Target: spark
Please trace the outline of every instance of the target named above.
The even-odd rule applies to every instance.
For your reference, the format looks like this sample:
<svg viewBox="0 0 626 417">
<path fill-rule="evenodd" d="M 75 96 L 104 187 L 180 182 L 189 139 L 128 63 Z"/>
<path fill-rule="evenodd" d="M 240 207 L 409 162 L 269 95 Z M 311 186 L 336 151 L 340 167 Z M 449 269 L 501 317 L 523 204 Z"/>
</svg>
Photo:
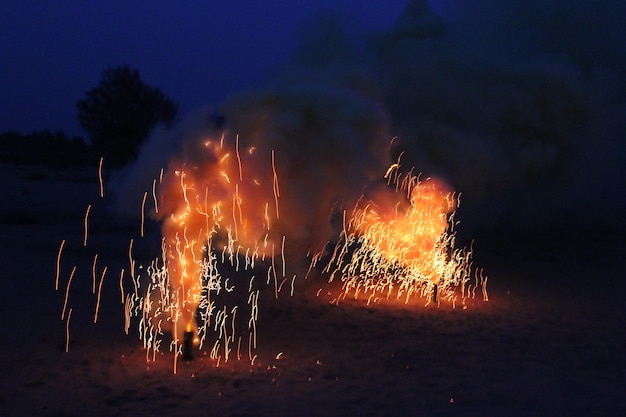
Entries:
<svg viewBox="0 0 626 417">
<path fill-rule="evenodd" d="M 65 238 L 61 243 L 58 252 L 57 256 L 56 271 L 55 286 L 55 290 L 58 291 L 59 287 L 60 264 L 61 254 L 65 244 Z"/>
<path fill-rule="evenodd" d="M 291 281 L 291 285 L 290 296 L 292 296 L 293 298 L 295 284 L 295 280 L 297 276 L 297 275 L 294 274 Z"/>
<path fill-rule="evenodd" d="M 400 166 L 399 165 L 398 163 L 394 163 L 389 167 L 384 176 L 384 178 L 389 178 L 391 173 L 396 169 Z"/>
<path fill-rule="evenodd" d="M 280 195 L 278 179 L 278 176 L 276 171 L 275 162 L 275 153 L 273 149 L 271 153 L 271 157 L 273 176 L 273 187 L 275 199 L 276 214 L 276 218 L 278 219 L 280 218 L 279 211 L 279 204 L 278 200 Z"/>
<path fill-rule="evenodd" d="M 99 254 L 95 254 L 92 265 L 92 294 L 95 294 L 96 292 L 96 266 L 98 255 Z"/>
<path fill-rule="evenodd" d="M 94 325 L 97 321 L 100 304 L 101 296 L 101 292 L 104 279 L 107 269 L 107 267 L 105 266 L 101 276 L 99 285 L 98 289 L 97 300 L 95 309 L 94 320 Z"/>
<path fill-rule="evenodd" d="M 130 240 L 128 252 L 130 273 L 132 282 L 133 282 L 135 291 L 135 296 L 138 297 L 138 287 L 135 275 L 135 261 L 133 258 L 132 254 L 133 244 L 134 240 L 131 238 Z"/>
<path fill-rule="evenodd" d="M 141 219 L 140 236 L 143 237 L 144 237 L 144 233 L 145 213 L 145 204 L 147 196 L 147 192 L 144 192 L 141 207 Z"/>
<path fill-rule="evenodd" d="M 272 244 L 272 249 L 271 266 L 268 270 L 268 284 L 270 280 L 270 272 L 273 277 L 275 292 L 275 296 L 277 300 L 278 298 L 278 281 L 276 272 L 275 261 L 274 244 Z"/>
<path fill-rule="evenodd" d="M 85 247 L 87 246 L 88 232 L 88 217 L 92 206 L 89 204 L 86 210 L 86 212 L 84 218 L 84 235 L 83 246 Z"/>
<path fill-rule="evenodd" d="M 120 272 L 119 284 L 121 297 L 121 303 L 124 304 L 125 304 L 125 297 L 123 283 L 124 272 L 124 268 L 122 268 Z"/>
<path fill-rule="evenodd" d="M 131 324 L 133 303 L 132 305 L 132 303 L 131 296 L 127 294 L 126 296 L 124 313 L 125 323 L 125 334 L 128 335 Z"/>
<path fill-rule="evenodd" d="M 155 179 L 153 179 L 152 189 L 152 193 L 154 202 L 155 214 L 157 214 L 159 213 L 158 208 L 158 204 L 156 192 L 156 184 L 157 180 Z"/>
<path fill-rule="evenodd" d="M 68 312 L 68 316 L 66 322 L 66 338 L 65 351 L 66 353 L 69 352 L 70 334 L 69 328 L 70 320 L 73 309 L 71 307 Z"/>
<path fill-rule="evenodd" d="M 279 294 L 282 290 L 283 285 L 287 282 L 287 280 L 285 277 L 281 282 L 278 287 L 278 291 L 277 291 Z"/>
<path fill-rule="evenodd" d="M 187 211 L 191 211 L 190 204 L 190 203 L 187 196 L 187 189 L 186 185 L 184 181 L 185 177 L 185 172 L 183 171 L 181 172 L 180 173 L 180 185 L 183 192 L 184 201 L 186 202 L 187 206 Z"/>
<path fill-rule="evenodd" d="M 285 277 L 286 271 L 285 249 L 285 236 L 283 235 L 282 240 L 281 247 L 281 251 L 282 271 L 282 276 Z"/>
<path fill-rule="evenodd" d="M 177 361 L 179 353 L 178 350 L 178 340 L 179 339 L 175 338 L 172 343 L 174 344 L 174 357 L 173 370 L 173 374 L 176 375 L 177 373 Z M 174 334 L 178 334 L 177 329 L 178 320 L 174 321 Z"/>
<path fill-rule="evenodd" d="M 75 272 L 77 268 L 78 267 L 74 266 L 70 274 L 66 288 L 64 302 L 61 316 L 61 320 L 63 320 L 65 315 L 69 293 L 71 283 Z"/>
<path fill-rule="evenodd" d="M 236 144 L 235 146 L 236 150 L 236 154 L 238 163 L 239 171 L 239 175 L 240 181 L 243 181 L 243 176 L 241 159 L 239 151 L 239 136 L 237 133 L 235 142 Z"/>
<path fill-rule="evenodd" d="M 103 176 L 102 175 L 103 159 L 105 158 L 101 157 L 99 161 L 98 174 L 100 190 L 100 197 L 103 198 L 104 196 Z"/>
<path fill-rule="evenodd" d="M 252 353 L 252 332 L 249 332 L 248 343 L 248 355 L 249 359 L 253 365 L 254 359 L 254 357 Z"/>
</svg>

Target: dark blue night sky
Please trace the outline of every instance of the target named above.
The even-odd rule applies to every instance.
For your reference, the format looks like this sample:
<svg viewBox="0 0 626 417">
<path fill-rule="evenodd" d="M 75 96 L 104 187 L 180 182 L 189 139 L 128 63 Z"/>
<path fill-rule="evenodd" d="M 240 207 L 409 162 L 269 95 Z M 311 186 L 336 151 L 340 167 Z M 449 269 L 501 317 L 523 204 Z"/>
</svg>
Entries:
<svg viewBox="0 0 626 417">
<path fill-rule="evenodd" d="M 331 7 L 351 17 L 359 24 L 371 30 L 379 30 L 391 25 L 403 8 L 405 0 L 364 3 L 352 0 L 309 0 L 293 2 L 259 1 L 218 1 L 190 2 L 184 5 L 163 1 L 116 1 L 102 2 L 89 1 L 47 2 L 2 2 L 0 9 L 1 66 L 0 71 L 0 131 L 15 130 L 25 133 L 39 129 L 61 129 L 70 134 L 82 134 L 76 119 L 75 103 L 90 88 L 97 84 L 104 67 L 127 64 L 138 69 L 144 81 L 160 88 L 178 103 L 183 114 L 205 104 L 216 105 L 231 92 L 260 85 L 272 70 L 286 61 L 295 45 L 297 27 L 305 17 L 319 10 Z"/>
<path fill-rule="evenodd" d="M 315 141 L 324 136 L 332 147 L 332 132 L 349 131 L 354 137 L 342 136 L 335 141 L 357 140 L 355 149 L 361 149 L 372 133 L 384 142 L 397 135 L 398 148 L 387 156 L 391 162 L 402 151 L 405 164 L 428 174 L 442 177 L 464 195 L 467 223 L 477 228 L 511 229 L 556 228 L 558 233 L 576 223 L 577 228 L 619 233 L 624 202 L 626 147 L 626 4 L 620 0 L 536 0 L 503 2 L 499 0 L 399 0 L 380 2 L 337 0 L 287 2 L 238 0 L 176 6 L 168 2 L 3 2 L 0 6 L 0 132 L 14 130 L 23 133 L 44 129 L 65 131 L 69 135 L 83 135 L 76 119 L 76 101 L 99 82 L 103 68 L 126 64 L 138 69 L 143 80 L 178 102 L 181 127 L 188 116 L 204 107 L 225 113 L 242 135 L 253 127 L 244 120 L 256 108 L 285 102 L 270 125 L 254 127 L 269 135 L 286 134 L 289 140 L 305 127 L 281 124 L 310 113 L 312 109 L 327 120 L 317 135 L 305 131 Z M 369 116 L 361 111 L 375 108 L 382 112 Z M 382 121 L 375 126 L 363 127 L 374 120 Z"/>
</svg>

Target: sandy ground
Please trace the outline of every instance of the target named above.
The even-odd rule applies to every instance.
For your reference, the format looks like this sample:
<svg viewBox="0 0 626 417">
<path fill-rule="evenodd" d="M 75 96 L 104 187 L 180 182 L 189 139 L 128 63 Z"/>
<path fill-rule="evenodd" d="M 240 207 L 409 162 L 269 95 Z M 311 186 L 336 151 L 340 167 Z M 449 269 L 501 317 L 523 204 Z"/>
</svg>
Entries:
<svg viewBox="0 0 626 417">
<path fill-rule="evenodd" d="M 238 361 L 235 348 L 229 361 L 218 364 L 201 351 L 192 362 L 179 361 L 174 376 L 172 353 L 166 352 L 149 362 L 137 336 L 124 334 L 123 310 L 114 271 L 104 282 L 98 321 L 93 325 L 96 299 L 90 292 L 92 252 L 81 249 L 85 208 L 92 203 L 90 246 L 99 248 L 100 263 L 117 272 L 127 261 L 128 240 L 139 227 L 110 218 L 99 197 L 96 170 L 54 172 L 39 168 L 1 166 L 0 175 L 2 195 L 0 257 L 0 305 L 5 341 L 0 348 L 2 363 L 0 416 L 256 416 L 316 416 L 320 415 L 405 416 L 539 416 L 626 416 L 626 284 L 622 263 L 625 244 L 597 237 L 557 242 L 510 242 L 505 246 L 475 244 L 475 260 L 489 275 L 489 301 L 473 300 L 466 309 L 459 308 L 385 303 L 369 306 L 360 301 L 329 302 L 336 290 L 319 279 L 297 283 L 294 295 L 275 299 L 271 291 L 261 293 L 257 357 L 252 365 L 246 354 Z M 79 265 L 67 304 L 71 310 L 69 352 L 65 353 L 68 321 L 60 318 L 68 276 L 73 265 Z M 62 258 L 59 290 L 55 292 L 56 258 L 61 240 L 67 239 Z"/>
</svg>

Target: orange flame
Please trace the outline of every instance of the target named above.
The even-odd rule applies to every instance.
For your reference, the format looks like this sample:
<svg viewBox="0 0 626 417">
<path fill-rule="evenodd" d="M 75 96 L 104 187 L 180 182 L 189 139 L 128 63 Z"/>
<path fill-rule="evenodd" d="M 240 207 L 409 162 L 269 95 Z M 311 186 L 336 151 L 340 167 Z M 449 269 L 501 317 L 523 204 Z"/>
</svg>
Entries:
<svg viewBox="0 0 626 417">
<path fill-rule="evenodd" d="M 455 201 L 449 187 L 441 181 L 433 178 L 429 178 L 414 186 L 409 193 L 410 206 L 402 211 L 399 203 L 395 204 L 391 210 L 380 207 L 375 207 L 371 204 L 358 211 L 355 218 L 355 231 L 362 236 L 364 241 L 375 246 L 379 252 L 387 261 L 415 269 L 435 283 L 440 279 L 436 274 L 436 268 L 433 264 L 437 259 L 436 253 L 437 245 L 448 226 L 448 215 L 455 210 Z"/>
<path fill-rule="evenodd" d="M 228 254 L 232 261 L 240 247 L 247 247 L 255 256 L 264 255 L 271 218 L 267 213 L 268 199 L 263 197 L 275 195 L 274 168 L 258 169 L 261 158 L 251 152 L 239 153 L 239 138 L 233 150 L 226 141 L 204 141 L 201 150 L 191 150 L 196 153 L 171 163 L 159 186 L 159 212 L 154 215 L 162 221 L 162 233 L 164 242 L 166 266 L 173 298 L 176 302 L 171 314 L 174 321 L 183 323 L 177 329 L 197 330 L 196 311 L 202 298 L 203 282 L 203 259 L 213 250 Z"/>
<path fill-rule="evenodd" d="M 369 295 L 369 300 L 380 296 L 404 298 L 406 303 L 412 295 L 427 297 L 433 288 L 441 289 L 443 296 L 455 303 L 457 290 L 460 286 L 462 290 L 469 279 L 469 271 L 471 251 L 454 249 L 454 213 L 458 205 L 458 199 L 445 182 L 430 177 L 422 181 L 410 174 L 402 178 L 397 175 L 393 181 L 397 192 L 380 192 L 368 199 L 362 198 L 353 210 L 352 218 L 345 226 L 342 240 L 337 245 L 326 270 L 332 271 L 330 281 L 339 273 L 343 283 L 344 297 L 350 293 L 357 297 L 361 293 Z M 390 177 L 399 168 L 399 164 L 393 164 L 387 172 L 386 177 Z"/>
</svg>

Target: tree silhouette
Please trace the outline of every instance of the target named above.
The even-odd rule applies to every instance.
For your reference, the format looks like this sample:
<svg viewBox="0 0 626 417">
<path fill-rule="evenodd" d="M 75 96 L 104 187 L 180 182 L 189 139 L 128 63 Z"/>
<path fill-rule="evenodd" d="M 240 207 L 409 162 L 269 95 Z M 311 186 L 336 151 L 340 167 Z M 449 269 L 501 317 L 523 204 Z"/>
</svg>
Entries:
<svg viewBox="0 0 626 417">
<path fill-rule="evenodd" d="M 77 102 L 78 118 L 81 126 L 90 137 L 95 152 L 104 157 L 110 166 L 121 166 L 136 158 L 140 144 L 146 139 L 153 127 L 159 123 L 164 123 L 168 128 L 176 116 L 178 111 L 177 104 L 165 96 L 161 90 L 150 86 L 141 81 L 138 69 L 132 69 L 125 65 L 106 69 L 103 74 L 99 85 L 86 92 L 85 97 Z"/>
<path fill-rule="evenodd" d="M 17 165 L 22 164 L 39 164 L 54 167 L 75 167 L 81 165 L 93 165 L 97 160 L 81 137 L 75 136 L 71 138 L 61 131 L 39 130 L 27 134 L 11 131 L 0 133 L 0 161 Z"/>
</svg>

